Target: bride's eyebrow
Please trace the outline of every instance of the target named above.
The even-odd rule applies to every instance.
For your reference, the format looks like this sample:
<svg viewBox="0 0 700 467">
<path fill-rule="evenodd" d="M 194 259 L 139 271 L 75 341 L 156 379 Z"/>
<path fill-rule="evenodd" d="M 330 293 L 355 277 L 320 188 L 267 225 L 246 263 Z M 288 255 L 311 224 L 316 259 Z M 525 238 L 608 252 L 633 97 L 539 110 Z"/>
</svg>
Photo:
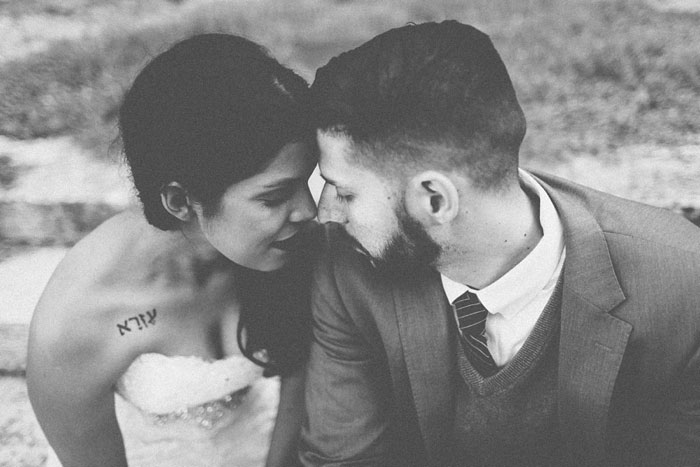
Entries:
<svg viewBox="0 0 700 467">
<path fill-rule="evenodd" d="M 297 183 L 303 179 L 302 177 L 288 177 L 286 178 L 280 179 L 263 186 L 262 185 L 262 189 L 267 190 L 272 190 L 286 187 L 293 184 Z"/>
</svg>

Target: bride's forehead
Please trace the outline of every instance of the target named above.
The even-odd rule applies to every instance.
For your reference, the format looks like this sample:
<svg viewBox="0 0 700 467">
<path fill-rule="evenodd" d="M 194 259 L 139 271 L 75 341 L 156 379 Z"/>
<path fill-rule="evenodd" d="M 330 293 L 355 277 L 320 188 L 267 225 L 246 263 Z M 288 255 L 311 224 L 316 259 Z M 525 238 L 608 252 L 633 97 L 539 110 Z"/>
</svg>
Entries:
<svg viewBox="0 0 700 467">
<path fill-rule="evenodd" d="M 316 165 L 316 160 L 314 156 L 310 151 L 307 144 L 301 143 L 290 143 L 281 150 L 271 161 L 265 168 L 249 177 L 231 185 L 226 192 L 237 192 L 241 190 L 272 190 L 285 187 L 285 186 L 296 183 L 301 180 L 306 180 Z"/>
<path fill-rule="evenodd" d="M 309 144 L 305 142 L 293 142 L 287 144 L 276 154 L 267 167 L 265 171 L 274 171 L 280 169 L 306 170 L 308 165 L 316 163 L 316 157 Z"/>
<path fill-rule="evenodd" d="M 290 143 L 283 148 L 262 171 L 250 178 L 252 182 L 267 186 L 284 184 L 289 179 L 294 179 L 307 178 L 315 166 L 317 161 L 314 153 L 309 149 L 308 144 L 302 143 Z"/>
</svg>

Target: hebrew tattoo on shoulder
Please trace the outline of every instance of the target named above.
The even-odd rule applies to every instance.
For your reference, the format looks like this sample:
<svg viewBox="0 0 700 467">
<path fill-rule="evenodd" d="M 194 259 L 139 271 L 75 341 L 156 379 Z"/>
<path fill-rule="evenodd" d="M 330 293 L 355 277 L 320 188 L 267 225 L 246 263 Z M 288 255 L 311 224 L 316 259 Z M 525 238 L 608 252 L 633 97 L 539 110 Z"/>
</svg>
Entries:
<svg viewBox="0 0 700 467">
<path fill-rule="evenodd" d="M 116 325 L 121 336 L 123 336 L 127 333 L 133 330 L 144 330 L 150 326 L 155 325 L 157 312 L 155 308 L 145 312 L 145 314 L 139 313 L 138 315 L 131 317 Z M 133 322 L 136 324 L 131 324 Z"/>
</svg>

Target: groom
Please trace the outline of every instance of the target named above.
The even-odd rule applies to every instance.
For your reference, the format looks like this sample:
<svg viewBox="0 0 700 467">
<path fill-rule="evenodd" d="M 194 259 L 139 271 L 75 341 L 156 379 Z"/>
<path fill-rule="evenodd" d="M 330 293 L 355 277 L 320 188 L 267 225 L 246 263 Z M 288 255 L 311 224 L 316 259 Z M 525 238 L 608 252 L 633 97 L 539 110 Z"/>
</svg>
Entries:
<svg viewBox="0 0 700 467">
<path fill-rule="evenodd" d="M 301 459 L 306 466 L 471 466 L 696 465 L 700 456 L 700 230 L 673 213 L 606 195 L 559 178 L 518 169 L 518 151 L 527 126 L 506 69 L 488 36 L 469 26 L 450 21 L 397 28 L 335 58 L 318 71 L 312 89 L 319 129 L 320 169 L 326 183 L 320 201 L 320 221 L 328 222 L 325 253 L 316 272 L 313 295 L 314 337 L 307 378 L 307 418 L 302 437 Z"/>
</svg>

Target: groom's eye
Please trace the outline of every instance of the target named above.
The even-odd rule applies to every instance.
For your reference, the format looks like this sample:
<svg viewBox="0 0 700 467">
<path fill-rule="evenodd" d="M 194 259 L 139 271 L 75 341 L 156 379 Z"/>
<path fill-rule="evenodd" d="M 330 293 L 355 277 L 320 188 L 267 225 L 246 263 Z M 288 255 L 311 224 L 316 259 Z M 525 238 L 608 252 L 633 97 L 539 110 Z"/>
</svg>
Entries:
<svg viewBox="0 0 700 467">
<path fill-rule="evenodd" d="M 352 201 L 353 197 L 352 195 L 348 194 L 343 194 L 339 192 L 336 189 L 336 199 L 342 203 L 346 203 Z"/>
</svg>

